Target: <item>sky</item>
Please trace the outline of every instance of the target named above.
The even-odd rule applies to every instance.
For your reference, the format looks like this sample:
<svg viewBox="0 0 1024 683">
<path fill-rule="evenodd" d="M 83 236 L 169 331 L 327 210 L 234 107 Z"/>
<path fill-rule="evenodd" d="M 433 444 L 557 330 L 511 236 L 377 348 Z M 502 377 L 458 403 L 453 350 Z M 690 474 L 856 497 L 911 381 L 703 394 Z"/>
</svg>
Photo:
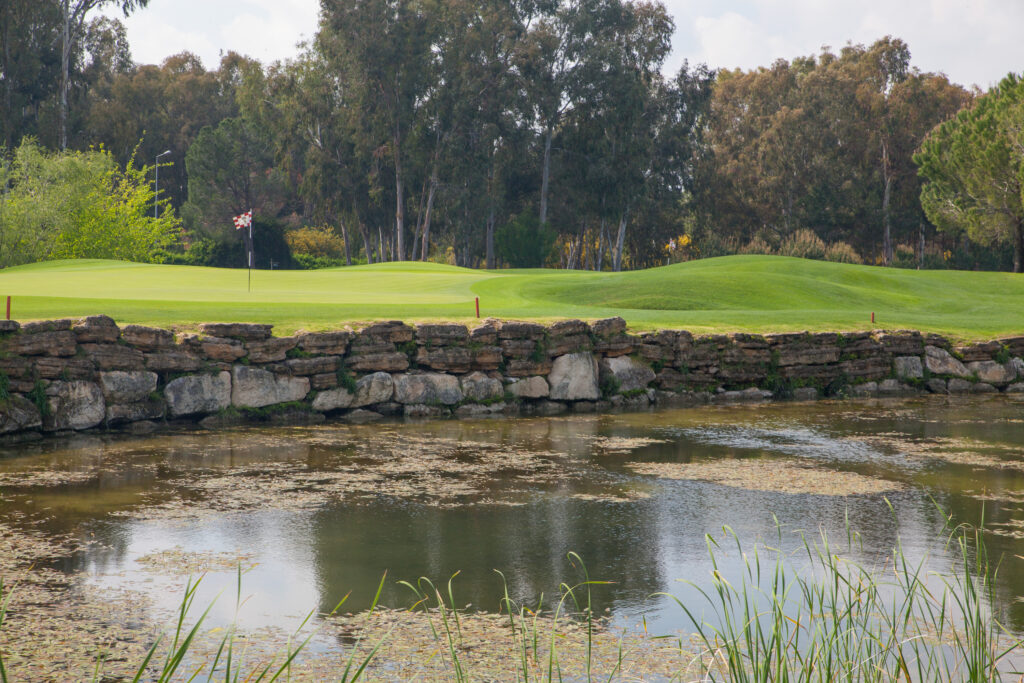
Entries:
<svg viewBox="0 0 1024 683">
<path fill-rule="evenodd" d="M 904 39 L 911 49 L 913 65 L 924 71 L 944 72 L 955 82 L 987 89 L 1011 71 L 1024 72 L 1024 43 L 1019 34 L 1024 22 L 1024 0 L 664 0 L 676 23 L 672 54 L 665 69 L 674 72 L 684 59 L 716 68 L 751 68 L 768 65 L 776 59 L 816 54 L 825 45 L 837 50 L 849 42 L 868 44 L 887 34 Z M 316 34 L 319 0 L 150 0 L 149 6 L 125 20 L 134 57 L 137 63 L 158 63 L 170 55 L 187 49 L 199 55 L 208 68 L 217 68 L 221 52 L 233 50 L 268 62 L 296 55 L 296 43 Z"/>
</svg>

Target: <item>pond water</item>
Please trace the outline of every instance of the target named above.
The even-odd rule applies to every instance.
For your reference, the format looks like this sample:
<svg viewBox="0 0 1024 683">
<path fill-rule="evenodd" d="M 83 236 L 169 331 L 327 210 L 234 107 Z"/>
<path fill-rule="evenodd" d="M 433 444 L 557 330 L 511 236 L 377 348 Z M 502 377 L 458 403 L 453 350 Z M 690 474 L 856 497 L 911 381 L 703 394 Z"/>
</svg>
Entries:
<svg viewBox="0 0 1024 683">
<path fill-rule="evenodd" d="M 346 612 L 367 608 L 385 572 L 383 603 L 401 608 L 413 602 L 411 591 L 396 582 L 426 577 L 443 584 L 453 573 L 456 603 L 497 612 L 503 589 L 501 571 L 513 596 L 529 604 L 582 576 L 566 555 L 578 552 L 590 577 L 615 582 L 594 588 L 595 608 L 616 624 L 667 633 L 692 626 L 675 602 L 655 595 L 666 591 L 693 605 L 700 597 L 686 579 L 706 588 L 711 569 L 706 535 L 723 540 L 727 526 L 749 547 L 763 541 L 798 559 L 804 533 L 846 540 L 848 527 L 861 535 L 849 556 L 866 567 L 881 563 L 899 542 L 907 556 L 937 571 L 949 571 L 955 557 L 945 546 L 943 511 L 956 522 L 979 523 L 984 517 L 989 555 L 1001 559 L 993 608 L 1016 633 L 1024 629 L 1024 399 L 931 397 L 888 401 L 791 403 L 511 420 L 507 419 L 173 432 L 147 436 L 88 435 L 10 446 L 0 450 L 0 523 L 69 543 L 74 550 L 47 558 L 43 564 L 71 578 L 77 591 L 128 590 L 133 604 L 164 620 L 179 603 L 186 576 L 206 572 L 196 603 L 215 601 L 210 625 L 238 620 L 242 628 L 293 627 L 311 610 L 328 611 L 349 593 Z M 234 605 L 238 566 L 243 567 L 241 610 Z M 738 554 L 725 549 L 724 563 L 739 562 Z"/>
</svg>

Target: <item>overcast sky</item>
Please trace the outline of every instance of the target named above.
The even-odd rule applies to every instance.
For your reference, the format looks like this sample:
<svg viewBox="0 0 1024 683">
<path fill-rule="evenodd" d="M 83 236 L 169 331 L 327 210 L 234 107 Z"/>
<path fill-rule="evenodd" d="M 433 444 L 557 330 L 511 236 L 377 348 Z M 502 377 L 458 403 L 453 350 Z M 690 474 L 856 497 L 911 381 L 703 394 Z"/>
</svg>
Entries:
<svg viewBox="0 0 1024 683">
<path fill-rule="evenodd" d="M 1024 24 L 1024 0 L 665 0 L 677 27 L 669 68 L 674 69 L 685 59 L 718 68 L 750 68 L 770 64 L 773 60 L 817 53 L 824 44 L 838 48 L 850 41 L 867 44 L 885 35 L 900 37 L 910 45 L 914 65 L 924 71 L 942 71 L 957 83 L 989 87 L 1011 71 L 1024 72 L 1024 42 L 1019 33 Z M 296 42 L 315 35 L 319 0 L 150 0 L 149 7 L 125 20 L 135 60 L 140 63 L 158 63 L 170 55 L 187 49 L 199 55 L 208 68 L 216 68 L 221 51 L 233 50 L 267 61 L 294 56 Z"/>
</svg>

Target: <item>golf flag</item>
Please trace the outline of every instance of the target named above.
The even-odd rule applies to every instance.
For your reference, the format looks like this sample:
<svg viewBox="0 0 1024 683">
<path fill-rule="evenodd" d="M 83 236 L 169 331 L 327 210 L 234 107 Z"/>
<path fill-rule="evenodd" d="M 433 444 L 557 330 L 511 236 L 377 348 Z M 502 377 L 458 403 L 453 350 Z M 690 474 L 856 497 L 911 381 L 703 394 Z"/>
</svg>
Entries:
<svg viewBox="0 0 1024 683">
<path fill-rule="evenodd" d="M 236 230 L 246 227 L 251 227 L 252 219 L 252 210 L 250 210 L 238 216 L 233 217 L 233 222 L 235 226 Z"/>
</svg>

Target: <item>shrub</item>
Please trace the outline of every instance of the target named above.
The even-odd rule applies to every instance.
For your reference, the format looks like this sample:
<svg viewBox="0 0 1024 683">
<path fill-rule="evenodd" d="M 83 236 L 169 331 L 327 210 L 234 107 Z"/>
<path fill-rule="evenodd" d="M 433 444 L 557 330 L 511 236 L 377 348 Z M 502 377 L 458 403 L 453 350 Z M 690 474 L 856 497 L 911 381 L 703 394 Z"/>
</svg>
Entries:
<svg viewBox="0 0 1024 683">
<path fill-rule="evenodd" d="M 782 242 L 778 251 L 779 255 L 820 260 L 825 257 L 826 249 L 825 243 L 810 229 L 800 229 L 787 236 Z"/>
<path fill-rule="evenodd" d="M 832 262 L 855 264 L 862 264 L 863 260 L 853 247 L 845 242 L 835 242 L 827 246 L 824 256 L 824 260 Z"/>
<path fill-rule="evenodd" d="M 300 255 L 322 259 L 344 259 L 345 241 L 334 232 L 333 228 L 329 226 L 314 227 L 308 226 L 290 231 L 284 236 L 294 258 Z"/>
<path fill-rule="evenodd" d="M 759 236 L 754 238 L 744 246 L 740 248 L 738 253 L 743 254 L 757 254 L 770 255 L 775 252 L 769 243 Z"/>
</svg>

